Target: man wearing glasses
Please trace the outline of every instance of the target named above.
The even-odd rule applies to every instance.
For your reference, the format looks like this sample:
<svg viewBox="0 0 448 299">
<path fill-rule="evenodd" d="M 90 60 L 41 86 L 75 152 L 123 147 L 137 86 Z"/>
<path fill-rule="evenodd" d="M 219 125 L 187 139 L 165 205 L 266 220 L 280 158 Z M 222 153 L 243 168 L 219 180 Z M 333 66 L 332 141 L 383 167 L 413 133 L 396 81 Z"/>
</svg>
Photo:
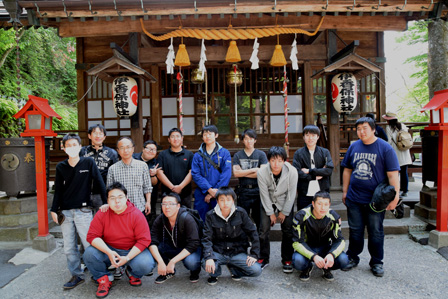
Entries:
<svg viewBox="0 0 448 299">
<path fill-rule="evenodd" d="M 183 147 L 183 135 L 180 129 L 174 128 L 169 131 L 168 137 L 168 141 L 170 145 L 170 148 L 161 152 L 158 157 L 159 165 L 161 169 L 157 172 L 157 176 L 162 184 L 162 192 L 167 193 L 174 192 L 179 194 L 181 199 L 181 205 L 191 208 L 191 198 L 192 190 L 191 181 L 192 183 L 191 167 L 194 154 Z"/>
<path fill-rule="evenodd" d="M 90 226 L 87 236 L 87 240 L 92 246 L 87 247 L 83 257 L 86 264 L 94 279 L 98 284 L 96 295 L 99 299 L 107 296 L 111 287 L 114 277 L 113 273 L 109 272 L 108 267 L 119 268 L 126 265 L 127 267 L 126 273 L 128 277 L 131 286 L 138 287 L 142 285 L 141 278 L 144 275 L 152 271 L 155 266 L 155 262 L 147 247 L 151 242 L 151 237 L 149 228 L 143 216 L 139 211 L 127 198 L 127 190 L 121 183 L 115 182 L 107 188 L 109 209 L 105 212 L 100 212 L 96 214 Z"/>
<path fill-rule="evenodd" d="M 107 177 L 108 169 L 114 164 L 118 161 L 118 156 L 117 152 L 113 149 L 104 145 L 104 142 L 106 138 L 107 132 L 104 126 L 100 124 L 95 124 L 97 125 L 90 126 L 88 130 L 88 137 L 91 141 L 91 145 L 83 146 L 79 154 L 80 157 L 89 157 L 93 158 L 100 172 L 105 185 L 107 183 Z M 102 202 L 100 194 L 101 193 L 98 185 L 92 185 L 92 192 L 91 199 L 95 212 L 102 204 Z"/>
<path fill-rule="evenodd" d="M 162 214 L 157 217 L 151 230 L 152 241 L 149 249 L 158 264 L 158 276 L 155 281 L 156 284 L 160 284 L 171 278 L 175 275 L 175 264 L 182 261 L 184 265 L 190 272 L 190 282 L 194 283 L 199 280 L 199 274 L 201 270 L 201 253 L 200 238 L 198 225 L 194 219 L 185 208 L 180 206 L 180 198 L 178 194 L 173 192 L 165 195 L 162 200 Z"/>
<path fill-rule="evenodd" d="M 133 156 L 134 159 L 142 161 L 146 163 L 148 167 L 150 175 L 151 180 L 151 184 L 153 188 L 151 195 L 151 214 L 147 216 L 148 223 L 151 228 L 152 224 L 156 217 L 156 207 L 158 196 L 158 182 L 157 173 L 160 168 L 158 167 L 159 165 L 157 158 L 156 159 L 157 153 L 157 143 L 152 140 L 147 140 L 143 145 L 143 151 L 140 153 L 134 153 Z"/>
<path fill-rule="evenodd" d="M 152 186 L 150 180 L 150 176 L 147 165 L 142 161 L 137 160 L 133 158 L 134 148 L 135 145 L 132 139 L 128 137 L 120 137 L 117 143 L 117 147 L 121 160 L 110 167 L 108 172 L 107 181 L 107 187 L 116 182 L 119 182 L 124 185 L 128 192 L 128 199 L 134 204 L 136 208 L 143 212 L 145 215 L 149 215 L 151 211 L 151 196 Z"/>
<path fill-rule="evenodd" d="M 299 177 L 297 189 L 298 193 L 297 206 L 298 211 L 310 205 L 316 192 L 321 191 L 330 192 L 330 179 L 334 166 L 329 150 L 316 145 L 320 135 L 320 129 L 314 125 L 307 125 L 303 130 L 303 138 L 306 146 L 299 149 L 295 152 L 293 159 L 293 166 L 297 169 Z"/>
</svg>

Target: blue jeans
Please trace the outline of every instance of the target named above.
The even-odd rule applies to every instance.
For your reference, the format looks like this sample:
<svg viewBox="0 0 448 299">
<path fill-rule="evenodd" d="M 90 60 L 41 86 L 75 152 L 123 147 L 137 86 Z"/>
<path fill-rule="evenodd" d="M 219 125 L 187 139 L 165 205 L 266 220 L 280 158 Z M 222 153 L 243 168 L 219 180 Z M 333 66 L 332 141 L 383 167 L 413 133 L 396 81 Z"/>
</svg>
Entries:
<svg viewBox="0 0 448 299">
<path fill-rule="evenodd" d="M 375 264 L 383 264 L 384 250 L 384 234 L 383 223 L 385 211 L 378 213 L 374 212 L 369 206 L 369 204 L 360 204 L 347 199 L 346 202 L 347 212 L 349 227 L 349 245 L 347 255 L 357 263 L 360 261 L 358 255 L 363 251 L 364 243 L 364 230 L 367 226 L 368 238 L 368 248 L 371 258 L 369 265 L 371 266 Z"/>
<path fill-rule="evenodd" d="M 256 262 L 250 267 L 246 264 L 247 258 L 247 254 L 241 253 L 231 257 L 231 256 L 224 255 L 214 252 L 216 258 L 215 263 L 215 272 L 210 274 L 211 277 L 219 277 L 222 272 L 221 266 L 227 265 L 232 274 L 242 277 L 256 277 L 260 275 L 262 271 L 260 264 Z M 202 262 L 202 266 L 205 271 L 206 262 L 205 258 Z"/>
<path fill-rule="evenodd" d="M 190 271 L 196 271 L 200 272 L 201 266 L 201 262 L 202 248 L 199 246 L 196 252 L 192 253 L 184 259 L 182 260 L 184 267 Z M 175 248 L 165 243 L 160 243 L 158 247 L 159 252 L 166 265 L 169 261 L 169 260 L 173 258 L 179 254 L 184 248 Z"/>
<path fill-rule="evenodd" d="M 85 208 L 79 209 L 64 210 L 61 212 L 65 215 L 65 219 L 61 226 L 61 230 L 63 235 L 64 247 L 64 251 L 67 260 L 68 268 L 72 276 L 76 276 L 84 278 L 84 274 L 81 268 L 81 256 L 78 247 L 78 235 L 85 249 L 90 246 L 86 239 L 90 224 L 92 220 L 92 210 Z"/>
<path fill-rule="evenodd" d="M 292 264 L 294 268 L 300 271 L 304 271 L 306 269 L 311 266 L 312 261 L 307 258 L 299 253 L 295 251 L 292 258 Z M 345 268 L 349 261 L 347 256 L 345 252 L 342 252 L 334 261 L 334 266 L 329 270 L 335 270 Z M 315 252 L 321 257 L 324 258 L 329 253 L 330 247 L 326 246 L 322 247 L 314 247 L 310 248 Z"/>
<path fill-rule="evenodd" d="M 215 198 L 211 198 L 209 203 L 205 202 L 205 195 L 201 192 L 199 188 L 198 187 L 195 191 L 194 196 L 195 197 L 194 204 L 194 209 L 197 210 L 202 220 L 205 221 L 205 217 L 207 212 L 211 210 L 216 206 L 217 202 Z"/>
<path fill-rule="evenodd" d="M 112 281 L 113 279 L 113 274 L 110 274 L 108 269 L 111 265 L 109 257 L 104 253 L 93 246 L 89 246 L 85 251 L 83 258 L 85 262 L 87 267 L 95 280 L 97 280 L 105 275 L 109 275 L 109 280 Z M 151 254 L 146 247 L 143 251 L 127 263 L 129 273 L 136 278 L 140 278 L 144 275 L 148 274 L 154 269 L 155 265 L 155 261 Z M 116 249 L 108 245 L 110 249 L 116 252 L 121 256 L 125 256 L 131 251 L 129 250 Z"/>
</svg>

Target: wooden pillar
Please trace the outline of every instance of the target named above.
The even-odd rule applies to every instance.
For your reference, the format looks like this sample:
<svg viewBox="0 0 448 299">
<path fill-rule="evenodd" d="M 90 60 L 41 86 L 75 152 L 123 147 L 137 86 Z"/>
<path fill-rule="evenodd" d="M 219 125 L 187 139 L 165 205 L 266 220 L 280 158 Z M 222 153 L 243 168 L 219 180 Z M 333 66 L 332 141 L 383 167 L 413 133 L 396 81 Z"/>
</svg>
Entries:
<svg viewBox="0 0 448 299">
<path fill-rule="evenodd" d="M 304 126 L 311 124 L 314 124 L 314 108 L 313 87 L 313 79 L 311 78 L 312 74 L 312 70 L 310 61 L 305 61 L 304 64 L 303 88 L 304 104 Z"/>
<path fill-rule="evenodd" d="M 161 122 L 162 124 L 161 117 L 161 101 L 159 84 L 160 80 L 159 73 L 159 67 L 156 65 L 152 65 L 150 71 L 151 75 L 158 81 L 150 85 L 150 94 L 151 116 L 151 120 L 153 139 L 159 143 L 162 141 L 162 131 Z"/>
<path fill-rule="evenodd" d="M 385 62 L 380 62 L 376 64 L 382 68 L 379 74 L 379 81 L 377 85 L 379 88 L 379 99 L 377 99 L 377 118 L 376 116 L 377 121 L 381 121 L 381 115 L 384 115 L 386 112 L 386 88 L 385 84 L 386 80 L 385 71 Z M 384 40 L 384 32 L 377 32 L 377 57 L 385 59 Z"/>
<path fill-rule="evenodd" d="M 333 106 L 331 99 L 331 82 L 332 76 L 326 76 L 327 114 L 327 124 L 328 148 L 330 151 L 334 166 L 333 172 L 331 178 L 331 187 L 341 187 L 340 159 L 340 136 L 339 115 Z M 330 32 L 334 30 L 327 30 L 327 50 L 328 64 L 331 63 L 330 59 L 333 55 L 337 53 L 337 46 L 336 35 Z"/>
<path fill-rule="evenodd" d="M 78 119 L 78 128 L 82 133 L 79 134 L 82 139 L 82 143 L 85 145 L 89 144 L 89 141 L 87 137 L 87 131 L 88 127 L 87 120 L 87 95 L 83 100 L 77 103 Z M 85 80 L 84 76 L 85 72 L 84 69 L 77 69 L 77 97 L 78 101 L 83 97 L 85 92 L 86 92 L 85 87 Z M 84 64 L 84 38 L 76 38 L 76 64 Z"/>
<path fill-rule="evenodd" d="M 428 76 L 429 98 L 431 99 L 434 95 L 435 91 L 446 89 L 448 88 L 448 51 L 447 53 L 448 46 L 448 23 L 441 19 L 437 20 L 433 20 L 429 25 L 428 30 Z"/>
<path fill-rule="evenodd" d="M 139 85 L 139 92 L 137 108 L 137 112 L 132 116 L 130 120 L 131 132 L 131 137 L 136 145 L 134 149 L 137 153 L 141 151 L 143 147 L 143 130 L 142 107 L 142 96 L 144 88 L 143 81 L 142 79 L 137 80 Z M 129 34 L 129 54 L 132 59 L 134 59 L 135 64 L 139 65 L 138 59 L 139 55 L 139 34 L 134 32 Z"/>
</svg>

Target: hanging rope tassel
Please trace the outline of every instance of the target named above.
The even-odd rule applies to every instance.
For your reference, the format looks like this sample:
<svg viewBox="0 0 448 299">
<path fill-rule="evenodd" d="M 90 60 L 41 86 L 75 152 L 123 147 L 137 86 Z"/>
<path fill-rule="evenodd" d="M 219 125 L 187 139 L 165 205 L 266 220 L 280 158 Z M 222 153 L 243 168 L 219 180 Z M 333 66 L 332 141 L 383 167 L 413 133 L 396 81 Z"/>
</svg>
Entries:
<svg viewBox="0 0 448 299">
<path fill-rule="evenodd" d="M 177 79 L 179 83 L 178 85 L 179 99 L 179 129 L 180 129 L 182 133 L 184 133 L 183 126 L 183 112 L 182 93 L 182 89 L 183 77 L 181 73 L 181 68 L 179 68 L 179 71 L 177 75 Z"/>
<path fill-rule="evenodd" d="M 288 109 L 287 89 L 287 84 L 288 80 L 286 74 L 286 66 L 284 66 L 284 75 L 283 90 L 284 104 L 284 108 L 285 128 L 285 140 L 284 147 L 287 154 L 288 159 L 289 157 L 289 144 L 288 129 L 290 124 L 289 124 L 288 119 L 288 115 L 289 107 Z"/>
<path fill-rule="evenodd" d="M 238 144 L 240 141 L 239 137 L 238 122 L 238 114 L 237 91 L 237 65 L 235 64 L 233 65 L 234 69 L 234 76 L 235 76 L 234 80 L 235 84 L 234 83 L 235 99 L 235 137 L 234 141 Z"/>
</svg>

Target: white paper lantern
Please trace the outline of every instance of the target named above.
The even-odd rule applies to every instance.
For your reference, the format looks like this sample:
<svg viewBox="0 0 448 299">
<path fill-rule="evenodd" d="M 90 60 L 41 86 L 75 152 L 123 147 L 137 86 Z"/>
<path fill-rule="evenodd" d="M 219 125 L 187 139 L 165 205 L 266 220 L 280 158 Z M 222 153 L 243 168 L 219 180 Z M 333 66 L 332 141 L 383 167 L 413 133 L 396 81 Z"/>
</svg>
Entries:
<svg viewBox="0 0 448 299">
<path fill-rule="evenodd" d="M 336 111 L 340 113 L 350 113 L 356 108 L 358 96 L 357 86 L 357 82 L 355 76 L 351 73 L 341 73 L 333 77 L 331 84 L 333 105 Z"/>
<path fill-rule="evenodd" d="M 128 118 L 132 116 L 136 113 L 138 100 L 138 88 L 136 80 L 131 77 L 125 76 L 114 79 L 112 86 L 112 96 L 114 108 L 117 115 L 122 118 Z"/>
</svg>

